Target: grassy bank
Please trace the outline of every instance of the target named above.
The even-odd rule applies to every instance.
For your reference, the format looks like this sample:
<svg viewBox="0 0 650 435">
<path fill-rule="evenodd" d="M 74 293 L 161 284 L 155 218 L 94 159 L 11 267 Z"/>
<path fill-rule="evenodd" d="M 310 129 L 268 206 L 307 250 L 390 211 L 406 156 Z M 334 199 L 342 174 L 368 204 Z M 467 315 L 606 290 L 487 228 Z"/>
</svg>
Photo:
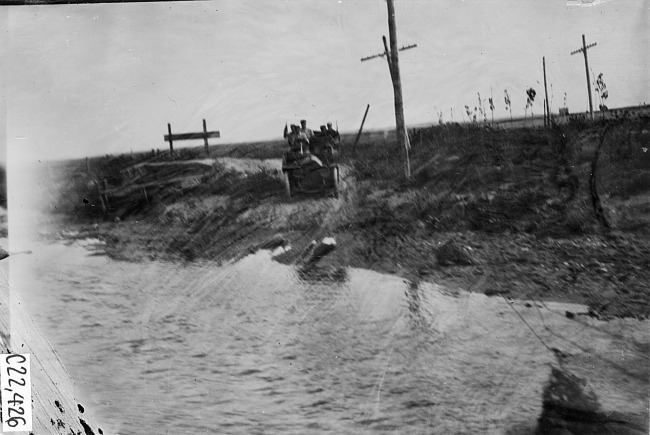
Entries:
<svg viewBox="0 0 650 435">
<path fill-rule="evenodd" d="M 150 165 L 144 175 L 165 179 L 194 172 L 197 182 L 177 185 L 152 187 L 146 196 L 137 191 L 104 210 L 97 194 L 98 180 L 109 179 L 111 183 L 124 183 L 124 169 L 139 164 L 170 162 L 170 156 L 153 154 L 94 159 L 64 166 L 57 212 L 108 242 L 110 255 L 125 259 L 163 258 L 184 261 L 200 259 L 228 260 L 242 256 L 276 236 L 294 248 L 277 259 L 291 264 L 311 240 L 334 235 L 339 248 L 320 263 L 324 275 L 341 277 L 343 267 L 353 266 L 400 274 L 415 284 L 420 280 L 432 280 L 450 287 L 509 297 L 574 301 L 589 304 L 594 315 L 645 317 L 650 313 L 646 285 L 650 280 L 650 158 L 647 120 L 620 120 L 613 124 L 592 126 L 567 126 L 551 130 L 531 129 L 497 130 L 443 126 L 411 132 L 411 179 L 404 179 L 403 156 L 393 141 L 378 134 L 364 136 L 353 152 L 350 139 L 342 144 L 343 190 L 340 198 L 302 197 L 289 202 L 284 197 L 279 160 L 285 147 L 282 142 L 226 146 L 214 150 L 219 157 L 208 165 L 193 160 L 205 157 L 187 150 L 181 157 L 187 164 Z"/>
</svg>

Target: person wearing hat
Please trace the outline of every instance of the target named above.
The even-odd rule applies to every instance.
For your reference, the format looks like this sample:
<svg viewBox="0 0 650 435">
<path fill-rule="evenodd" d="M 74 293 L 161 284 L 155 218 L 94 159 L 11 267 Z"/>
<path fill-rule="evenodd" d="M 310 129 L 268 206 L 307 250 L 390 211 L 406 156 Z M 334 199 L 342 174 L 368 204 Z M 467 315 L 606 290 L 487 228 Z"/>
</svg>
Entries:
<svg viewBox="0 0 650 435">
<path fill-rule="evenodd" d="M 327 125 L 327 131 L 330 136 L 338 143 L 340 140 L 340 136 L 337 130 L 334 130 L 331 122 L 328 122 Z"/>
<path fill-rule="evenodd" d="M 294 142 L 296 139 L 298 135 L 298 129 L 297 125 L 293 124 L 290 127 L 290 131 L 285 123 L 285 126 L 283 134 L 284 138 L 287 139 L 288 143 L 289 143 L 290 147 L 293 147 Z"/>
<path fill-rule="evenodd" d="M 310 141 L 313 136 L 313 133 L 311 129 L 307 128 L 307 121 L 303 119 L 303 120 L 300 121 L 301 126 L 299 131 L 305 135 Z"/>
</svg>

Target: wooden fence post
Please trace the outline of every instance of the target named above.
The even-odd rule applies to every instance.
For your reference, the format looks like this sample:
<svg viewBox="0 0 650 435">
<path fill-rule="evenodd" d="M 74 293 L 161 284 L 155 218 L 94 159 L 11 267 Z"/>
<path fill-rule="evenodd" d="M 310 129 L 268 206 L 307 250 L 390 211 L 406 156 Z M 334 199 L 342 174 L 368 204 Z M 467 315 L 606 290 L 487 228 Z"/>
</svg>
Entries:
<svg viewBox="0 0 650 435">
<path fill-rule="evenodd" d="M 168 124 L 169 141 L 170 147 L 170 153 L 174 154 L 173 153 L 173 141 L 172 137 L 171 126 L 169 122 Z"/>
<path fill-rule="evenodd" d="M 164 136 L 164 140 L 170 142 L 170 152 L 173 153 L 173 140 L 186 140 L 203 139 L 206 152 L 209 157 L 209 149 L 208 138 L 220 138 L 220 131 L 207 131 L 206 119 L 203 119 L 203 130 L 200 132 L 173 134 L 171 132 L 171 126 L 168 122 L 168 134 Z"/>
<path fill-rule="evenodd" d="M 208 144 L 208 137 L 206 124 L 206 120 L 204 118 L 203 120 L 203 130 L 204 136 L 203 136 L 205 148 L 205 150 L 207 157 L 210 157 L 210 154 Z"/>
</svg>

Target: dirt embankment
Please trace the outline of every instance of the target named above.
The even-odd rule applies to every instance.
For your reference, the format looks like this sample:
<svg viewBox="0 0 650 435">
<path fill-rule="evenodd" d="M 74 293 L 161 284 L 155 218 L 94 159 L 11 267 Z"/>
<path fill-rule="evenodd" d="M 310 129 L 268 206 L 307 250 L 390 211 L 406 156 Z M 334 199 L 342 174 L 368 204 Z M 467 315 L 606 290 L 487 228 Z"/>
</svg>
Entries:
<svg viewBox="0 0 650 435">
<path fill-rule="evenodd" d="M 649 317 L 650 308 L 647 284 L 650 280 L 650 157 L 648 123 L 624 121 L 606 128 L 494 131 L 481 129 L 437 128 L 415 132 L 411 152 L 412 179 L 404 181 L 401 160 L 390 143 L 361 142 L 353 159 L 343 147 L 342 173 L 343 185 L 341 197 L 299 197 L 288 201 L 284 196 L 279 159 L 256 160 L 254 149 L 243 159 L 216 159 L 211 171 L 193 184 L 149 191 L 145 201 L 140 192 L 122 201 L 120 216 L 109 210 L 106 217 L 99 213 L 99 200 L 80 182 L 76 192 L 65 194 L 69 206 L 59 208 L 73 212 L 85 235 L 95 235 L 106 241 L 108 254 L 120 259 L 233 260 L 261 246 L 282 245 L 293 248 L 276 259 L 293 264 L 310 242 L 330 235 L 337 240 L 337 249 L 320 262 L 319 271 L 323 276 L 342 277 L 345 267 L 362 267 L 401 275 L 415 283 L 428 279 L 449 287 L 515 298 L 568 301 L 588 304 L 593 315 L 604 317 Z M 591 187 L 595 186 L 607 227 L 596 214 Z M 96 167 L 110 166 L 106 160 L 93 162 Z M 594 166 L 594 154 L 598 148 L 600 155 Z"/>
</svg>

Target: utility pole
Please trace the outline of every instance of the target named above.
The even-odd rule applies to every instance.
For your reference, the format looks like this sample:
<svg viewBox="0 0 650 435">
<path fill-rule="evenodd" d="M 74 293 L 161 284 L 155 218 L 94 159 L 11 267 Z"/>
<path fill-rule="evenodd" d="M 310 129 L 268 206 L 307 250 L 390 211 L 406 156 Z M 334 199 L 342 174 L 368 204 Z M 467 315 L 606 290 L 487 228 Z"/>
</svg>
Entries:
<svg viewBox="0 0 650 435">
<path fill-rule="evenodd" d="M 582 48 L 581 48 L 570 53 L 573 55 L 582 52 L 584 55 L 586 75 L 588 93 L 589 97 L 589 103 L 590 115 L 592 122 L 594 118 L 593 113 L 592 97 L 591 86 L 589 76 L 589 72 L 587 51 L 588 49 L 597 45 L 597 43 L 589 44 L 591 45 L 586 45 L 585 39 L 585 35 L 583 33 L 582 38 Z"/>
<path fill-rule="evenodd" d="M 549 105 L 547 87 L 546 72 L 545 61 L 545 57 L 543 57 L 543 69 L 544 77 L 545 99 L 545 126 L 550 126 L 551 122 L 550 106 Z"/>
<path fill-rule="evenodd" d="M 411 173 L 410 169 L 409 152 L 410 147 L 404 119 L 403 101 L 398 58 L 398 51 L 416 47 L 415 44 L 398 49 L 397 46 L 394 0 L 387 0 L 389 33 L 390 43 L 390 51 L 385 36 L 383 36 L 384 52 L 385 53 L 366 57 L 360 60 L 363 61 L 378 57 L 386 56 L 393 86 L 396 124 L 396 134 L 400 148 L 404 148 L 405 158 L 405 174 L 407 178 L 410 178 Z"/>
</svg>

